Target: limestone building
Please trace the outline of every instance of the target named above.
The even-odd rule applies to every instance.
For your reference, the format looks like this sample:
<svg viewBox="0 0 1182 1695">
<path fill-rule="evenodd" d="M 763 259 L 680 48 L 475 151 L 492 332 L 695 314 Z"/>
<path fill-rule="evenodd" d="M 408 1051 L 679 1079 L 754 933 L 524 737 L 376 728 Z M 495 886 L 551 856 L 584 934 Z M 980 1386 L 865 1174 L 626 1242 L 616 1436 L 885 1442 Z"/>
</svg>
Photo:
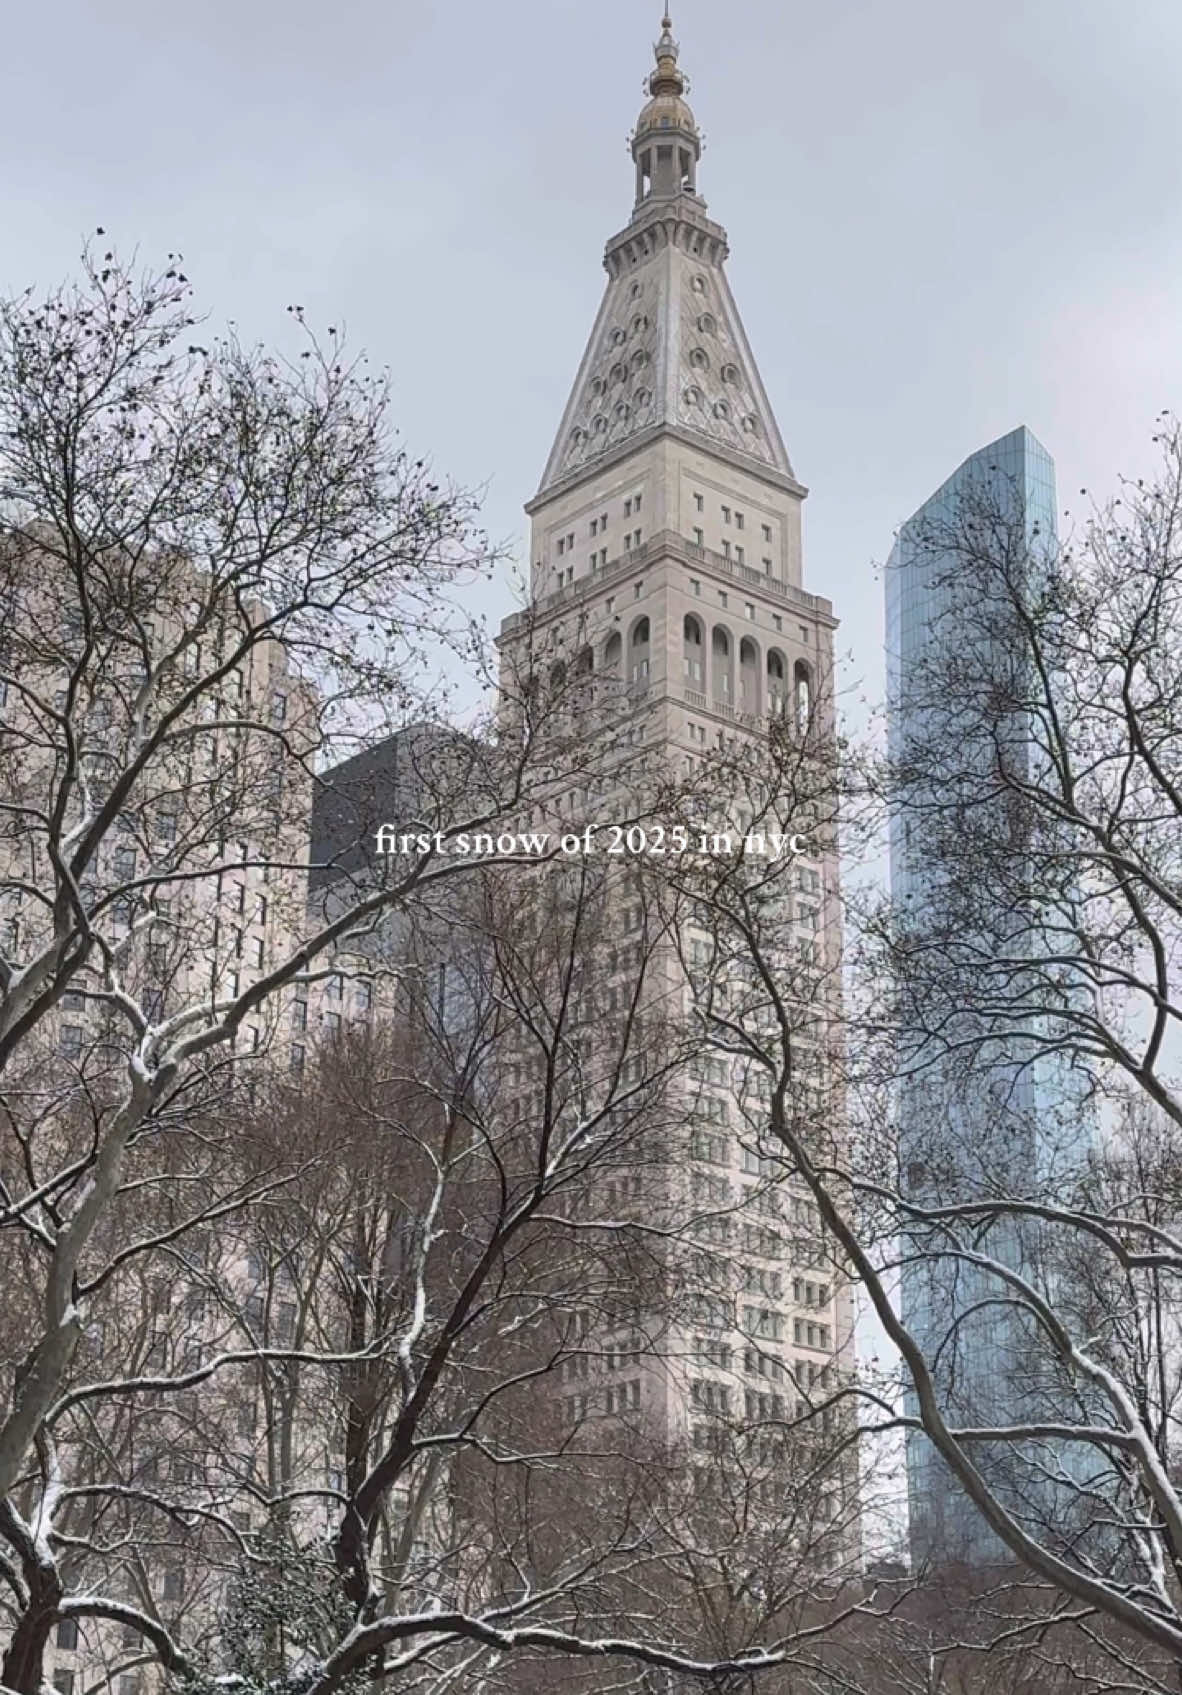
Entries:
<svg viewBox="0 0 1182 1695">
<path fill-rule="evenodd" d="M 727 281 L 727 231 L 710 217 L 698 183 L 702 144 L 668 15 L 655 48 L 656 66 L 631 142 L 636 192 L 630 219 L 605 247 L 606 289 L 536 494 L 526 507 L 531 523 L 531 604 L 505 622 L 499 642 L 509 678 L 527 645 L 532 666 L 587 680 L 598 700 L 597 679 L 618 684 L 623 747 L 644 749 L 645 771 L 675 776 L 719 750 L 765 741 L 774 720 L 803 725 L 831 714 L 832 604 L 803 587 L 801 519 L 806 490 L 796 477 Z M 665 1371 L 648 1376 L 626 1404 L 649 1401 L 662 1438 L 717 1454 L 717 1419 L 739 1424 L 790 1417 L 802 1397 L 852 1367 L 852 1302 L 839 1272 L 827 1269 L 807 1191 L 786 1175 L 766 1182 L 772 1168 L 743 1129 L 742 1082 L 728 1057 L 704 1054 L 695 1075 L 705 1124 L 671 1166 L 666 1182 L 717 1212 L 703 1238 L 725 1248 L 736 1282 L 710 1323 L 694 1323 L 691 1311 Z M 817 984 L 832 983 L 838 954 L 837 865 L 830 840 L 795 868 L 792 917 L 793 956 L 815 963 Z M 626 757 L 617 777 L 587 799 L 601 825 L 626 811 L 636 762 Z M 571 1402 L 580 1416 L 617 1405 L 614 1383 L 591 1376 Z M 819 1048 L 825 1045 L 828 989 L 818 989 Z M 686 958 L 709 945 L 689 932 L 679 952 Z"/>
</svg>

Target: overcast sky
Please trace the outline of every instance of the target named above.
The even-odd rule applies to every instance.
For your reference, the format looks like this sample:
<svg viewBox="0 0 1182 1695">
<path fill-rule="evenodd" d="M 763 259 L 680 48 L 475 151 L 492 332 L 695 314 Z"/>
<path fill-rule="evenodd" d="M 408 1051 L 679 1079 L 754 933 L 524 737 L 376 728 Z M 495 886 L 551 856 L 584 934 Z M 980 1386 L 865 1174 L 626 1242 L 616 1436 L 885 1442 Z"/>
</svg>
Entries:
<svg viewBox="0 0 1182 1695">
<path fill-rule="evenodd" d="M 798 475 L 806 484 L 806 586 L 834 600 L 854 678 L 881 690 L 881 562 L 897 526 L 971 450 L 1026 422 L 1058 459 L 1061 507 L 1146 465 L 1156 411 L 1182 402 L 1182 195 L 1182 0 L 752 0 L 725 5 L 679 0 L 673 16 L 707 148 L 699 186 L 732 241 L 731 280 Z M 624 144 L 641 104 L 661 7 L 638 0 L 456 0 L 446 6 L 426 0 L 198 0 L 61 0 L 7 10 L 0 84 L 2 287 L 55 282 L 72 269 L 82 235 L 97 225 L 148 260 L 180 248 L 204 308 L 252 336 L 282 340 L 288 302 L 301 302 L 315 322 L 340 324 L 396 377 L 398 419 L 409 446 L 464 483 L 487 483 L 486 522 L 524 558 L 523 502 L 534 492 L 603 288 L 602 245 L 630 216 L 634 172 Z M 513 608 L 507 582 L 486 600 L 493 621 Z"/>
</svg>

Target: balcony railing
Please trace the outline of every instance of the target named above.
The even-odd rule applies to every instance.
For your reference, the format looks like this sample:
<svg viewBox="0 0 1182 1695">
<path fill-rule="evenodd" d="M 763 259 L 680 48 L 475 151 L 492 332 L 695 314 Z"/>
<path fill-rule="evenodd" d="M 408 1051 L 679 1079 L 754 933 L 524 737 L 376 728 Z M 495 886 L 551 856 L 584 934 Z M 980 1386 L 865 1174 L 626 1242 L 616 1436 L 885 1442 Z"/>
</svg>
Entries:
<svg viewBox="0 0 1182 1695">
<path fill-rule="evenodd" d="M 702 565 L 713 572 L 750 585 L 771 598 L 825 617 L 832 616 L 832 603 L 825 598 L 780 581 L 694 542 L 672 530 L 663 530 L 606 565 L 592 568 L 569 584 L 542 597 L 534 604 L 533 613 L 545 613 L 563 601 L 572 605 L 608 587 L 647 560 L 669 555 Z M 520 612 L 510 616 L 503 625 L 506 632 L 524 623 L 531 614 Z"/>
</svg>

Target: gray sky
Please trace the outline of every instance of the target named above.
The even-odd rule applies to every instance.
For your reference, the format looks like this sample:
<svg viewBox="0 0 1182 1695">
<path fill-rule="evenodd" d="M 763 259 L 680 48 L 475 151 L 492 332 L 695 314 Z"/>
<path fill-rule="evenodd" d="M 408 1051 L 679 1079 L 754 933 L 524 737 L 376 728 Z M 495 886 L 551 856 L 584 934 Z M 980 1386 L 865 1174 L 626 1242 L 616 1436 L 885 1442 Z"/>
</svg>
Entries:
<svg viewBox="0 0 1182 1695">
<path fill-rule="evenodd" d="M 1081 508 L 1078 491 L 1146 467 L 1155 412 L 1182 403 L 1182 226 L 1182 5 L 1176 0 L 750 0 L 736 6 L 679 0 L 673 15 L 707 148 L 700 181 L 712 214 L 730 231 L 732 283 L 798 475 L 807 483 L 806 585 L 833 598 L 856 676 L 880 692 L 881 585 L 874 571 L 897 525 L 970 451 L 1024 421 L 1058 459 L 1061 506 Z M 641 104 L 661 7 L 646 0 L 407 4 L 402 0 L 211 0 L 185 7 L 150 0 L 9 8 L 0 81 L 2 287 L 55 282 L 72 269 L 82 235 L 97 225 L 148 260 L 179 247 L 204 308 L 253 337 L 286 338 L 285 305 L 298 301 L 319 324 L 336 323 L 396 375 L 399 421 L 409 446 L 461 481 L 488 484 L 487 524 L 524 558 L 522 502 L 533 494 L 602 290 L 602 245 L 630 216 L 633 175 L 624 142 Z M 507 585 L 486 599 L 493 620 L 513 608 Z"/>
</svg>

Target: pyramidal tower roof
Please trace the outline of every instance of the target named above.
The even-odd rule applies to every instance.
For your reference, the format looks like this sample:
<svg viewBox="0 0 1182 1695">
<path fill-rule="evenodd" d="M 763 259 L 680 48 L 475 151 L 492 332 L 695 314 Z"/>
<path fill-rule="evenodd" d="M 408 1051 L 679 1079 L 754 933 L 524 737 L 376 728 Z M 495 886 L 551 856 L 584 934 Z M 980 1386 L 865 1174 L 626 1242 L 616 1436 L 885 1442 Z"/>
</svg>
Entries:
<svg viewBox="0 0 1182 1695">
<path fill-rule="evenodd" d="M 794 473 L 748 343 L 724 268 L 729 249 L 725 229 L 711 220 L 697 184 L 703 141 L 687 97 L 689 90 L 670 16 L 666 13 L 654 51 L 657 67 L 648 80 L 648 96 L 631 139 L 637 193 L 630 223 L 607 244 L 604 261 L 609 281 L 533 505 L 573 479 L 662 431 L 674 431 L 795 484 Z"/>
</svg>

